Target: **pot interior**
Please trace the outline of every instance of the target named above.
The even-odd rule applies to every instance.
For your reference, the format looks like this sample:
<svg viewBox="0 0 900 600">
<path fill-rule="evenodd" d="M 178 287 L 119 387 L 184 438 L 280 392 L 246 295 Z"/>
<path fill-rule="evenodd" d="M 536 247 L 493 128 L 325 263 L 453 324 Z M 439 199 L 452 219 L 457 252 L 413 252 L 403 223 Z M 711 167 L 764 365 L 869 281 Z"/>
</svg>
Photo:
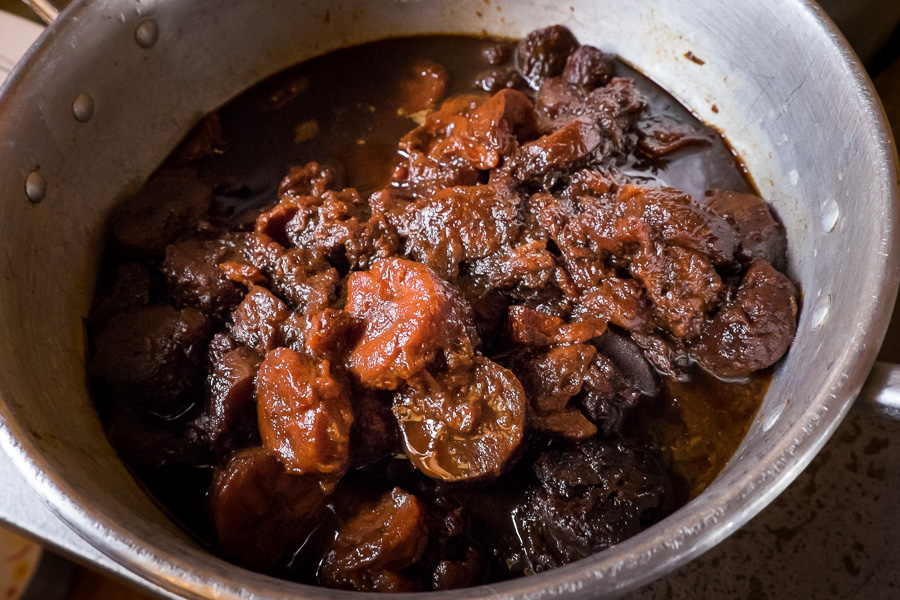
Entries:
<svg viewBox="0 0 900 600">
<path fill-rule="evenodd" d="M 0 389 L 5 449 L 61 516 L 110 556 L 164 587 L 191 596 L 238 597 L 242 589 L 269 598 L 299 593 L 299 586 L 241 570 L 214 557 L 165 516 L 137 485 L 108 445 L 86 390 L 83 321 L 91 302 L 106 218 L 115 200 L 139 186 L 201 117 L 254 83 L 297 62 L 340 47 L 389 36 L 428 33 L 483 33 L 514 37 L 555 22 L 569 27 L 580 41 L 621 55 L 724 134 L 789 232 L 789 274 L 804 291 L 798 333 L 743 444 L 716 481 L 693 502 L 654 527 L 608 551 L 565 568 L 521 580 L 455 592 L 454 598 L 565 592 L 574 597 L 599 597 L 639 585 L 698 554 L 744 523 L 791 481 L 829 436 L 865 378 L 884 333 L 897 282 L 894 226 L 896 175 L 892 145 L 876 98 L 860 67 L 818 9 L 800 1 L 748 0 L 723 11 L 716 0 L 677 0 L 667 3 L 572 0 L 565 4 L 496 0 L 361 0 L 293 2 L 84 0 L 71 5 L 62 21 L 51 26 L 7 83 L 0 101 L 0 217 L 5 257 L 0 263 Z M 33 204 L 25 194 L 25 180 L 35 169 L 47 184 L 43 201 Z M 74 119 L 72 103 L 83 92 L 93 98 L 94 114 L 86 123 Z M 302 587 L 304 598 L 344 596 L 345 592 Z M 689 50 L 703 65 L 684 57 Z"/>
</svg>

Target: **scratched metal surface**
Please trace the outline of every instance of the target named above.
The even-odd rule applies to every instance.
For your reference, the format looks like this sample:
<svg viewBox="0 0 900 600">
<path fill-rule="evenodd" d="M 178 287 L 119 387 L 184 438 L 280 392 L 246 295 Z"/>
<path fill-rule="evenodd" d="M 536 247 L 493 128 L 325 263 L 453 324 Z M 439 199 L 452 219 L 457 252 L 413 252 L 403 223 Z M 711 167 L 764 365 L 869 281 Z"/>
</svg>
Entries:
<svg viewBox="0 0 900 600">
<path fill-rule="evenodd" d="M 200 116 L 259 79 L 312 54 L 391 33 L 482 31 L 516 36 L 552 21 L 568 25 L 583 42 L 599 44 L 638 66 L 706 120 L 722 128 L 789 229 L 791 274 L 806 291 L 797 342 L 780 370 L 747 439 L 719 479 L 696 500 L 671 517 L 609 552 L 533 578 L 454 592 L 452 598 L 613 597 L 665 573 L 715 545 L 761 509 L 798 474 L 837 426 L 875 357 L 894 298 L 897 279 L 896 164 L 876 96 L 847 49 L 813 6 L 790 0 L 748 0 L 723 11 L 718 1 L 676 0 L 661 2 L 575 1 L 561 5 L 532 2 L 408 0 L 249 3 L 240 1 L 88 0 L 73 3 L 68 21 L 51 26 L 44 43 L 4 86 L 0 106 L 0 227 L 5 237 L 0 276 L 0 446 L 59 515 L 94 546 L 156 584 L 192 597 L 251 598 L 344 598 L 345 592 L 300 587 L 242 571 L 210 556 L 152 505 L 115 457 L 104 438 L 85 390 L 81 319 L 89 305 L 105 213 L 118 195 L 142 181 Z M 31 206 L 23 193 L 24 178 L 37 167 L 49 182 L 43 203 Z M 134 27 L 149 15 L 160 25 L 160 40 L 149 51 L 134 44 Z M 72 119 L 71 100 L 86 90 L 94 96 L 97 111 L 89 123 Z M 701 66 L 683 57 L 688 49 L 706 62 Z"/>
</svg>

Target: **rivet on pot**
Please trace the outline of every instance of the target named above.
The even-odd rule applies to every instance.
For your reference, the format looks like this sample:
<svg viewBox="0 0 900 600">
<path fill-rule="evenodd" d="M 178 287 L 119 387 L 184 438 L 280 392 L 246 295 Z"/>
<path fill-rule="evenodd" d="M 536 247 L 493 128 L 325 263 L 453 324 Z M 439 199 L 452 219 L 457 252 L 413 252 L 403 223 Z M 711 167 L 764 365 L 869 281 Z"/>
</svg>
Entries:
<svg viewBox="0 0 900 600">
<path fill-rule="evenodd" d="M 94 102 L 91 96 L 83 92 L 76 97 L 73 103 L 73 114 L 76 120 L 83 123 L 88 121 L 92 118 L 94 111 Z"/>
<path fill-rule="evenodd" d="M 29 200 L 34 203 L 38 203 L 42 201 L 46 193 L 46 184 L 45 180 L 38 170 L 33 170 L 27 177 L 25 181 L 25 191 Z"/>
<path fill-rule="evenodd" d="M 145 49 L 149 49 L 154 46 L 158 38 L 158 27 L 155 21 L 151 19 L 146 19 L 137 26 L 135 33 L 135 38 L 139 46 Z"/>
<path fill-rule="evenodd" d="M 827 294 L 817 298 L 813 311 L 811 315 L 812 327 L 813 330 L 820 328 L 826 322 L 828 314 L 830 310 L 832 300 L 831 295 Z"/>
<path fill-rule="evenodd" d="M 836 201 L 829 199 L 824 204 L 822 210 L 822 226 L 825 233 L 830 233 L 835 227 L 838 221 L 840 214 L 840 209 Z"/>
</svg>

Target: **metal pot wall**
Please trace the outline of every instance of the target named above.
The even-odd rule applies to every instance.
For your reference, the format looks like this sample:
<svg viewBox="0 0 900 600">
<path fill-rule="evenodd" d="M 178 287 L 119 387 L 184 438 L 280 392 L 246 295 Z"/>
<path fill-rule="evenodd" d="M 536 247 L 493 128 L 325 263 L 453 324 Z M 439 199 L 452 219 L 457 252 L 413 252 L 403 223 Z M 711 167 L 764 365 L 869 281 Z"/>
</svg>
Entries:
<svg viewBox="0 0 900 600">
<path fill-rule="evenodd" d="M 726 7 L 718 0 L 572 0 L 564 4 L 518 0 L 266 0 L 77 0 L 50 26 L 0 91 L 0 222 L 3 253 L 0 272 L 0 446 L 56 515 L 102 552 L 149 583 L 190 598 L 340 598 L 358 594 L 298 585 L 245 571 L 211 555 L 155 507 L 118 460 L 104 436 L 85 386 L 83 320 L 93 291 L 106 216 L 117 198 L 142 183 L 198 119 L 253 83 L 305 58 L 334 48 L 391 35 L 446 31 L 518 36 L 550 23 L 564 23 L 583 41 L 617 53 L 673 93 L 702 119 L 722 129 L 787 227 L 790 273 L 804 292 L 797 339 L 777 371 L 763 405 L 744 442 L 717 480 L 694 501 L 643 533 L 589 559 L 529 578 L 451 592 L 427 594 L 427 598 L 614 597 L 683 564 L 726 537 L 770 502 L 804 468 L 833 431 L 866 379 L 887 325 L 898 283 L 898 175 L 892 140 L 872 86 L 838 32 L 814 4 L 800 0 L 749 0 Z M 688 50 L 705 64 L 685 59 Z"/>
</svg>

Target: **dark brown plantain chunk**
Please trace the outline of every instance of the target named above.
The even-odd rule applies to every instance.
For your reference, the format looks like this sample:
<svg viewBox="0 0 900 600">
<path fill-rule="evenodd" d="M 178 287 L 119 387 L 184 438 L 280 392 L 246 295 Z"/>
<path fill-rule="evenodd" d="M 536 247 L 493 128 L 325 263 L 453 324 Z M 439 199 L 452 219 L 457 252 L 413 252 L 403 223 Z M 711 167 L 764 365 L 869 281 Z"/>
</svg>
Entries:
<svg viewBox="0 0 900 600">
<path fill-rule="evenodd" d="M 744 276 L 733 299 L 724 305 L 690 350 L 703 368 L 720 378 L 735 379 L 746 377 L 755 371 L 771 366 L 784 355 L 793 340 L 796 330 L 797 302 L 795 288 L 785 275 L 777 271 L 767 261 L 759 260 L 752 264 Z"/>
<path fill-rule="evenodd" d="M 444 481 L 474 480 L 499 475 L 509 463 L 524 434 L 526 399 L 521 384 L 511 372 L 486 358 L 476 357 L 471 368 L 437 378 L 430 378 L 414 383 L 397 393 L 394 403 L 394 411 L 399 422 L 407 455 L 415 466 L 430 477 Z"/>
<path fill-rule="evenodd" d="M 541 485 L 531 489 L 526 502 L 515 515 L 524 543 L 524 550 L 536 568 L 551 568 L 567 564 L 609 547 L 641 531 L 648 520 L 663 516 L 666 506 L 669 483 L 660 466 L 651 459 L 637 453 L 620 443 L 594 438 L 586 442 L 564 449 L 544 451 L 533 466 Z"/>
<path fill-rule="evenodd" d="M 417 563 L 421 558 L 427 543 L 426 508 L 418 499 L 397 487 L 382 495 L 375 503 L 365 504 L 356 514 L 340 527 L 336 539 L 324 558 L 320 569 L 319 578 L 322 583 L 331 587 L 361 591 L 394 592 L 407 592 L 416 590 L 416 583 L 402 574 L 403 570 Z"/>
<path fill-rule="evenodd" d="M 589 91 L 595 88 L 607 85 L 614 76 L 616 71 L 614 57 L 592 46 L 584 45 L 573 52 L 568 58 L 560 78 L 569 83 L 578 85 Z"/>
<path fill-rule="evenodd" d="M 733 227 L 737 233 L 740 241 L 736 255 L 741 262 L 750 263 L 759 259 L 765 260 L 781 271 L 786 267 L 786 257 L 787 239 L 783 226 L 775 220 L 769 207 L 762 198 L 752 194 L 743 194 L 728 191 L 720 192 L 706 200 L 706 206 L 709 211 L 726 219 Z"/>
<path fill-rule="evenodd" d="M 219 268 L 220 264 L 235 257 L 235 252 L 229 243 L 218 239 L 204 240 L 196 238 L 187 238 L 166 246 L 166 254 L 161 269 L 169 282 L 169 289 L 175 303 L 181 306 L 191 306 L 215 318 L 225 319 L 231 311 L 241 300 L 244 294 L 244 287 L 230 279 L 223 270 Z"/>
<path fill-rule="evenodd" d="M 350 355 L 350 369 L 365 386 L 377 389 L 396 389 L 404 382 L 419 376 L 440 354 L 448 364 L 470 361 L 477 343 L 472 320 L 471 310 L 455 289 L 439 278 L 433 270 L 419 263 L 398 259 L 377 262 L 370 271 L 353 273 L 349 278 L 347 312 L 365 324 L 362 337 Z"/>
<path fill-rule="evenodd" d="M 261 365 L 256 383 L 258 422 L 263 444 L 289 471 L 300 474 L 309 473 L 323 476 L 334 482 L 345 472 L 349 464 L 350 431 L 354 418 L 347 385 L 334 377 L 329 361 L 313 358 L 286 348 L 277 348 L 269 353 Z"/>
<path fill-rule="evenodd" d="M 221 453 L 230 448 L 241 447 L 258 438 L 258 428 L 256 414 L 255 380 L 262 358 L 260 354 L 246 346 L 240 346 L 226 353 L 212 364 L 212 370 L 207 379 L 207 403 L 199 424 L 207 434 L 214 448 Z"/>
<path fill-rule="evenodd" d="M 277 459 L 262 448 L 257 447 L 240 451 L 233 456 L 225 466 L 217 470 L 210 494 L 212 517 L 220 547 L 229 558 L 245 567 L 262 571 L 271 571 L 282 564 L 288 553 L 295 549 L 316 526 L 326 495 L 315 475 L 298 475 L 288 473 Z"/>
<path fill-rule="evenodd" d="M 400 94 L 400 108 L 405 114 L 410 115 L 434 107 L 444 95 L 447 87 L 449 78 L 446 69 L 442 66 L 427 59 L 418 59 L 411 65 L 408 75 L 399 82 Z"/>
<path fill-rule="evenodd" d="M 535 90 L 539 87 L 544 78 L 555 76 L 562 72 L 566 64 L 567 59 L 578 47 L 578 43 L 570 31 L 561 25 L 555 25 L 546 28 L 533 31 L 526 36 L 519 42 L 516 55 L 518 68 Z"/>
<path fill-rule="evenodd" d="M 183 411 L 184 407 L 194 402 L 194 396 L 202 387 L 202 365 L 211 331 L 208 318 L 195 309 L 187 308 L 180 311 L 170 306 L 157 304 L 130 310 L 114 316 L 96 332 L 92 341 L 91 374 L 98 379 L 107 392 L 161 416 L 167 416 Z"/>
<path fill-rule="evenodd" d="M 284 303 L 265 288 L 254 285 L 233 313 L 233 322 L 232 333 L 238 342 L 249 346 L 260 353 L 265 353 L 275 348 L 279 343 L 279 326 L 288 317 L 289 312 Z"/>
<path fill-rule="evenodd" d="M 509 321 L 510 337 L 513 342 L 529 346 L 539 347 L 560 344 L 580 344 L 588 341 L 603 334 L 606 329 L 604 322 L 577 321 L 568 324 L 561 318 L 543 313 L 525 306 L 510 306 L 509 311 Z"/>
<path fill-rule="evenodd" d="M 112 217 L 112 232 L 117 241 L 130 250 L 146 256 L 157 256 L 163 253 L 167 244 L 196 226 L 209 208 L 213 197 L 213 188 L 201 180 L 192 168 L 161 170 L 152 177 L 138 193 L 121 206 Z"/>
<path fill-rule="evenodd" d="M 456 277 L 461 262 L 484 258 L 497 252 L 517 239 L 521 228 L 519 217 L 519 197 L 506 185 L 498 184 L 447 188 L 412 204 L 408 208 L 409 219 L 402 232 L 407 236 L 407 251 L 419 261 L 429 266 L 446 278 L 452 279 Z"/>
</svg>

